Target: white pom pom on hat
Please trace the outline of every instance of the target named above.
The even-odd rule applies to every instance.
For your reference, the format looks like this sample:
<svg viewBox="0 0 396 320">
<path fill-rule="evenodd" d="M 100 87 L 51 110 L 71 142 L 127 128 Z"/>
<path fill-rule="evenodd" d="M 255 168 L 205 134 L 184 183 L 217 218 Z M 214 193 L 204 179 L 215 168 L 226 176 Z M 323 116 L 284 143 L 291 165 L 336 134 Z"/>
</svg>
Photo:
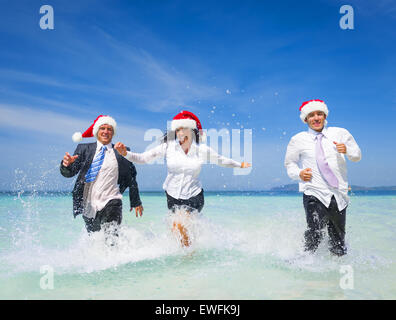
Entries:
<svg viewBox="0 0 396 320">
<path fill-rule="evenodd" d="M 82 141 L 82 133 L 80 132 L 75 132 L 72 137 L 73 142 L 77 143 Z"/>
</svg>

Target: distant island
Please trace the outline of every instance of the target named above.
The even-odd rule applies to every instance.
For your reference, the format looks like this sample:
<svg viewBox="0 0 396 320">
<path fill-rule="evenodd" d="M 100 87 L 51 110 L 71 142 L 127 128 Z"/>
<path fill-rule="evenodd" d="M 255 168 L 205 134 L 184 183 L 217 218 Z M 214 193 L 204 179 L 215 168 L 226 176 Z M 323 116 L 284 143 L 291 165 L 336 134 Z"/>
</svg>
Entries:
<svg viewBox="0 0 396 320">
<path fill-rule="evenodd" d="M 351 189 L 352 192 L 357 191 L 396 191 L 396 186 L 388 186 L 368 187 L 354 185 L 350 185 Z M 298 183 L 294 183 L 296 184 L 288 184 L 275 187 L 271 188 L 270 191 L 279 192 L 283 191 L 286 192 L 298 192 Z"/>
</svg>

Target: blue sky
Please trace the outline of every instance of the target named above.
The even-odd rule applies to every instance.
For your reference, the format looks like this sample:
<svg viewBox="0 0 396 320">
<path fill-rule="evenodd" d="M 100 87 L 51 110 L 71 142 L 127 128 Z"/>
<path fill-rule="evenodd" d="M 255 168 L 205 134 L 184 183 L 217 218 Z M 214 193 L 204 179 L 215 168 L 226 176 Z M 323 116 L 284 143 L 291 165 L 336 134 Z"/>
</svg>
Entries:
<svg viewBox="0 0 396 320">
<path fill-rule="evenodd" d="M 65 151 L 73 152 L 76 146 L 70 138 L 75 131 L 84 131 L 99 114 L 109 114 L 118 121 L 118 138 L 139 153 L 151 143 L 143 140 L 145 130 L 152 128 L 165 129 L 167 122 L 182 109 L 187 109 L 197 114 L 205 129 L 253 129 L 253 170 L 247 176 L 234 176 L 231 169 L 205 166 L 200 174 L 205 190 L 261 190 L 291 182 L 283 165 L 286 146 L 291 136 L 307 128 L 299 118 L 299 107 L 303 101 L 317 98 L 325 100 L 329 108 L 328 125 L 348 128 L 362 148 L 363 158 L 359 163 L 347 163 L 350 184 L 371 186 L 396 185 L 396 154 L 395 148 L 396 92 L 395 82 L 396 68 L 396 3 L 392 1 L 237 1 L 51 1 L 0 1 L 0 111 L 3 117 L 0 141 L 7 151 L 2 160 L 0 190 L 32 189 L 70 190 L 73 182 L 60 176 L 58 166 Z M 138 166 L 138 181 L 142 190 L 161 190 L 167 169 L 160 165 Z M 55 14 L 55 30 L 41 30 L 39 8 L 45 4 L 53 5 Z M 354 30 L 343 30 L 339 27 L 340 7 L 349 3 L 354 9 Z"/>
</svg>

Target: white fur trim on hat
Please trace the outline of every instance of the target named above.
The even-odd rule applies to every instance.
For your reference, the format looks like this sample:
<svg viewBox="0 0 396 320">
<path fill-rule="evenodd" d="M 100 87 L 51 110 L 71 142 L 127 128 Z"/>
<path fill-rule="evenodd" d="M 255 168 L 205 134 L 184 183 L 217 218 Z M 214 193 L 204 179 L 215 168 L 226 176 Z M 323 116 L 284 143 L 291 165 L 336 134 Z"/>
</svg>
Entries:
<svg viewBox="0 0 396 320">
<path fill-rule="evenodd" d="M 174 131 L 177 129 L 181 127 L 185 128 L 196 129 L 197 127 L 196 121 L 192 119 L 179 119 L 175 120 L 172 120 L 171 125 L 171 130 Z"/>
<path fill-rule="evenodd" d="M 73 142 L 77 143 L 82 141 L 83 137 L 82 138 L 82 133 L 80 132 L 75 132 L 72 137 Z"/>
<path fill-rule="evenodd" d="M 329 112 L 327 106 L 324 102 L 316 101 L 311 101 L 302 107 L 300 115 L 300 120 L 301 118 L 302 122 L 306 123 L 306 118 L 309 114 L 310 113 L 314 111 L 321 111 L 325 113 L 326 117 L 327 117 Z"/>
<path fill-rule="evenodd" d="M 105 124 L 109 125 L 113 127 L 113 136 L 115 136 L 116 132 L 117 123 L 116 122 L 112 117 L 108 116 L 102 116 L 104 117 L 100 117 L 96 122 L 93 128 L 93 134 L 97 139 L 97 134 L 100 127 L 101 126 Z"/>
</svg>

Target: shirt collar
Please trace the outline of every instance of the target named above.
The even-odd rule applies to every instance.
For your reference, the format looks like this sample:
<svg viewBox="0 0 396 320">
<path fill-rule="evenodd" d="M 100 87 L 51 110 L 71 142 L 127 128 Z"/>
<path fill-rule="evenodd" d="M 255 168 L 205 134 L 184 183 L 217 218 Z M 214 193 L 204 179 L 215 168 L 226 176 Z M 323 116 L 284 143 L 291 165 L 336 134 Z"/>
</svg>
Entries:
<svg viewBox="0 0 396 320">
<path fill-rule="evenodd" d="M 322 133 L 324 137 L 328 137 L 327 136 L 328 131 L 326 125 L 322 130 L 321 132 L 318 132 L 314 130 L 309 127 L 308 128 L 308 132 L 314 140 L 315 138 L 316 140 L 316 136 L 320 133 Z"/>
<path fill-rule="evenodd" d="M 106 144 L 108 145 L 103 145 L 98 139 L 97 142 L 97 147 L 96 149 L 97 151 L 101 149 L 102 146 L 105 146 L 107 150 L 113 149 L 112 148 L 112 143 Z"/>
</svg>

